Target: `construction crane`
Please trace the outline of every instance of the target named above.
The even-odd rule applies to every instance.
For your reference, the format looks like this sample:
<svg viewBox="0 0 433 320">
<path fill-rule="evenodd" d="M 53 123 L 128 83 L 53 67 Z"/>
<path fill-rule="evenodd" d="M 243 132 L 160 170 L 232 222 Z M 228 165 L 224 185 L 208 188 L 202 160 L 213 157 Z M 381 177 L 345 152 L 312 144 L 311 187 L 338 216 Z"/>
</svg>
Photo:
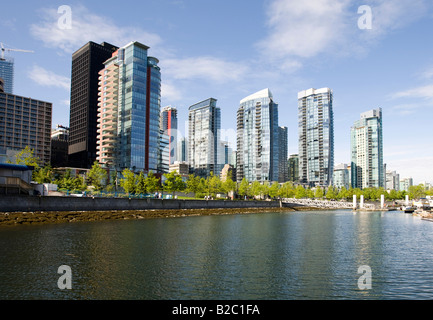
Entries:
<svg viewBox="0 0 433 320">
<path fill-rule="evenodd" d="M 5 48 L 3 43 L 0 43 L 1 54 L 0 59 L 1 60 L 5 60 L 4 53 L 5 55 L 5 51 L 12 51 L 21 52 L 34 53 L 34 51 L 18 49 L 6 48 Z"/>
</svg>

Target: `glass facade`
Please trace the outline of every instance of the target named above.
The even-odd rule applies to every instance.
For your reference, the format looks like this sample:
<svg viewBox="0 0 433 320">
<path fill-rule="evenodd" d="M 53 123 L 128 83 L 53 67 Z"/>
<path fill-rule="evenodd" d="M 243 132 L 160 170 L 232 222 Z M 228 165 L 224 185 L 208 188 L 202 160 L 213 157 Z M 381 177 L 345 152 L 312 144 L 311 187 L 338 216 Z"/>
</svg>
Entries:
<svg viewBox="0 0 433 320">
<path fill-rule="evenodd" d="M 0 76 L 4 81 L 4 88 L 3 88 L 5 93 L 13 94 L 14 74 L 14 62 L 12 58 L 7 58 L 9 59 L 3 59 L 5 60 L 0 59 Z"/>
<path fill-rule="evenodd" d="M 177 109 L 171 106 L 167 106 L 162 109 L 160 119 L 160 130 L 163 130 L 169 137 L 169 146 L 168 144 L 169 152 L 169 164 L 173 164 L 177 159 L 177 130 L 178 128 Z"/>
<path fill-rule="evenodd" d="M 328 88 L 312 89 L 299 92 L 298 97 L 298 119 L 299 141 L 299 176 L 300 182 L 312 186 L 328 186 L 332 184 L 334 160 L 334 141 L 333 118 L 333 110 L 332 106 L 333 96 L 332 91 Z"/>
<path fill-rule="evenodd" d="M 147 141 L 148 150 L 146 150 L 146 157 L 148 157 L 148 161 L 146 161 L 145 171 L 155 171 L 158 167 L 158 159 L 157 154 L 160 147 L 159 144 L 159 122 L 161 103 L 161 73 L 158 65 L 159 61 L 153 57 L 149 57 L 148 60 L 148 93 L 146 123 L 149 128 L 147 132 L 148 141 Z"/>
<path fill-rule="evenodd" d="M 278 105 L 274 101 L 271 93 L 268 88 L 241 100 L 237 114 L 237 146 L 238 150 L 237 159 L 237 181 L 241 181 L 244 177 L 249 181 L 278 181 L 279 177 L 279 137 L 278 114 Z"/>
<path fill-rule="evenodd" d="M 340 164 L 335 166 L 333 180 L 333 186 L 340 189 L 340 188 L 345 187 L 343 188 L 349 189 L 350 187 L 350 168 L 346 165 L 348 164 Z"/>
<path fill-rule="evenodd" d="M 288 181 L 288 128 L 286 127 L 279 127 L 279 177 L 278 181 L 281 183 Z"/>
<path fill-rule="evenodd" d="M 288 181 L 294 182 L 298 182 L 299 180 L 299 156 L 298 154 L 294 154 L 290 156 L 288 162 Z"/>
<path fill-rule="evenodd" d="M 383 159 L 382 121 L 382 110 L 379 108 L 361 114 L 361 119 L 355 122 L 351 130 L 351 180 L 353 188 L 385 187 L 385 179 Z"/>
<path fill-rule="evenodd" d="M 189 107 L 189 116 L 188 120 L 189 124 L 189 133 L 188 137 L 189 151 L 188 157 L 191 168 L 193 169 L 196 175 L 204 177 L 208 176 L 211 171 L 216 175 L 218 175 L 222 169 L 222 165 L 218 163 L 219 136 L 221 125 L 221 116 L 220 109 L 216 105 L 217 99 L 210 98 Z"/>
<path fill-rule="evenodd" d="M 98 161 L 102 161 L 104 153 L 110 155 L 108 151 L 112 150 L 112 158 L 108 160 L 114 164 L 119 171 L 128 168 L 135 171 L 157 171 L 158 167 L 159 135 L 159 123 L 161 88 L 161 74 L 157 59 L 147 55 L 148 47 L 137 42 L 133 42 L 120 49 L 105 64 L 105 68 L 100 73 L 100 93 L 98 115 L 99 120 L 98 142 L 99 146 L 98 155 Z M 107 141 L 107 146 L 104 146 L 103 140 Z M 116 128 L 113 135 L 112 128 Z"/>
</svg>

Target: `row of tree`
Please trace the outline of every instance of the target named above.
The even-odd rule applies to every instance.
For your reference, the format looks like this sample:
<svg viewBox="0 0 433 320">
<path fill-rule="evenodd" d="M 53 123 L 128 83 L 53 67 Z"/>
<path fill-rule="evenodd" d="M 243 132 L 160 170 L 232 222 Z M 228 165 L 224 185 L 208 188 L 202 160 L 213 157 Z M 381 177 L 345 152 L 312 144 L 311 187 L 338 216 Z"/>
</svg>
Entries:
<svg viewBox="0 0 433 320">
<path fill-rule="evenodd" d="M 327 188 L 310 188 L 288 182 L 281 184 L 274 182 L 261 183 L 257 181 L 251 182 L 244 178 L 238 185 L 229 175 L 223 182 L 218 175 L 212 173 L 206 178 L 190 175 L 185 182 L 177 172 L 165 173 L 163 182 L 151 172 L 147 175 L 142 172 L 137 174 L 128 169 L 122 170 L 122 176 L 119 180 L 115 172 L 109 177 L 107 171 L 96 162 L 89 171 L 86 179 L 80 176 L 74 178 L 69 170 L 56 178 L 55 171 L 50 165 L 40 166 L 40 162 L 31 149 L 27 147 L 17 154 L 13 163 L 34 166 L 33 181 L 40 183 L 54 183 L 58 185 L 59 189 L 85 191 L 90 185 L 95 192 L 104 190 L 110 192 L 117 190 L 118 186 L 129 194 L 150 194 L 161 191 L 170 193 L 179 192 L 194 193 L 196 197 L 210 196 L 215 197 L 219 194 L 236 194 L 242 197 L 266 199 L 267 198 L 307 198 L 345 200 L 351 201 L 354 194 L 359 197 L 363 195 L 365 200 L 377 201 L 383 193 L 387 200 L 403 200 L 407 194 L 412 199 L 418 199 L 433 194 L 433 189 L 426 190 L 423 185 L 411 186 L 407 192 L 392 190 L 388 192 L 383 188 L 368 188 L 364 189 L 352 188 L 338 188 L 331 186 Z"/>
</svg>

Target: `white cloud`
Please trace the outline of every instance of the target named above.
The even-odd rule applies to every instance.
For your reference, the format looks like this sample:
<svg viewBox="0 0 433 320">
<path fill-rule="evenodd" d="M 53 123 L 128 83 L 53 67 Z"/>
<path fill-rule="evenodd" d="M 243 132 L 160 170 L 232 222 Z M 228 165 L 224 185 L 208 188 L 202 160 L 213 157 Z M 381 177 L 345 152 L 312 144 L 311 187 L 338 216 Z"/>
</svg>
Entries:
<svg viewBox="0 0 433 320">
<path fill-rule="evenodd" d="M 273 0 L 267 8 L 267 25 L 269 29 L 269 35 L 257 44 L 259 50 L 269 57 L 274 62 L 291 65 L 299 66 L 303 60 L 315 57 L 324 54 L 328 54 L 336 56 L 365 54 L 373 44 L 391 31 L 405 26 L 428 14 L 429 4 L 426 0 L 398 0 L 394 1 L 382 0 L 366 0 L 362 3 L 352 0 L 317 0 L 299 1 Z M 356 11 L 361 4 L 370 6 L 372 10 L 372 30 L 362 30 L 358 28 L 358 20 L 363 16 Z"/>
<path fill-rule="evenodd" d="M 373 24 L 372 29 L 368 32 L 363 33 L 364 36 L 371 38 L 376 38 L 382 36 L 391 31 L 405 26 L 422 17 L 427 13 L 428 3 L 426 0 L 399 0 L 395 1 L 381 0 L 371 0 L 366 2 L 367 5 L 371 6 L 373 17 Z"/>
<path fill-rule="evenodd" d="M 268 10 L 268 25 L 273 31 L 268 38 L 263 41 L 260 45 L 268 52 L 278 55 L 287 55 L 308 58 L 316 55 L 335 43 L 335 41 L 342 33 L 344 25 L 344 13 L 348 4 L 349 0 L 320 0 L 296 1 L 276 0 L 270 6 Z"/>
<path fill-rule="evenodd" d="M 161 43 L 161 38 L 156 34 L 141 29 L 137 27 L 120 27 L 112 20 L 106 17 L 97 15 L 89 12 L 87 8 L 78 4 L 77 6 L 71 6 L 72 14 L 72 29 L 61 29 L 58 25 L 58 19 L 62 16 L 57 12 L 57 8 L 47 9 L 40 10 L 43 14 L 42 21 L 31 25 L 30 30 L 31 34 L 37 39 L 41 40 L 47 47 L 58 48 L 68 53 L 72 53 L 89 41 L 93 41 L 99 43 L 104 41 L 119 46 L 125 45 L 131 41 L 139 41 L 149 46 L 153 46 Z"/>
<path fill-rule="evenodd" d="M 219 58 L 207 56 L 198 57 L 179 59 L 165 59 L 161 62 L 161 66 L 167 76 L 173 79 L 182 80 L 198 79 L 218 82 L 222 83 L 228 81 L 238 81 L 245 75 L 249 68 L 245 64 L 226 61 Z"/>
<path fill-rule="evenodd" d="M 411 98 L 428 99 L 432 99 L 433 97 L 433 85 L 424 85 L 426 86 L 422 86 L 410 89 L 403 91 L 397 92 L 391 95 L 392 98 Z"/>
<path fill-rule="evenodd" d="M 422 79 L 429 80 L 433 78 L 433 67 L 430 67 L 428 68 L 421 73 L 420 76 Z"/>
<path fill-rule="evenodd" d="M 161 86 L 161 94 L 162 98 L 167 100 L 170 101 L 181 101 L 183 98 L 182 92 L 178 87 L 174 85 L 169 81 L 162 81 Z"/>
<path fill-rule="evenodd" d="M 347 22 L 346 15 L 349 0 L 319 0 L 297 1 L 275 0 L 269 6 L 267 12 L 267 24 L 270 30 L 269 36 L 257 43 L 257 47 L 270 61 L 278 63 L 279 67 L 289 71 L 294 71 L 301 67 L 301 60 L 314 57 L 330 50 L 334 50 L 342 40 L 346 39 Z"/>
<path fill-rule="evenodd" d="M 391 107 L 391 109 L 392 111 L 400 115 L 405 116 L 412 114 L 413 114 L 417 111 L 415 110 L 421 107 L 421 105 L 419 104 L 402 104 Z"/>
<path fill-rule="evenodd" d="M 52 87 L 56 87 L 68 90 L 70 89 L 70 78 L 56 74 L 39 66 L 36 65 L 29 71 L 28 76 L 29 78 L 39 85 L 43 86 Z"/>
</svg>

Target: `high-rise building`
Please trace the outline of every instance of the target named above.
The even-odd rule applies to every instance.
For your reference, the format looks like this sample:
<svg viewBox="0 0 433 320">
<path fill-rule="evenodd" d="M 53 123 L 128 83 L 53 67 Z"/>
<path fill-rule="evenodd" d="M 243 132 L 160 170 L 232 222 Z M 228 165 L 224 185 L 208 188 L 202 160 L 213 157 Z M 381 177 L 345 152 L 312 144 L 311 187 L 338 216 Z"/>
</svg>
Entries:
<svg viewBox="0 0 433 320">
<path fill-rule="evenodd" d="M 355 122 L 351 129 L 351 180 L 353 188 L 385 187 L 385 179 L 383 159 L 382 121 L 382 110 L 379 108 L 362 113 L 360 119 Z"/>
<path fill-rule="evenodd" d="M 170 166 L 169 159 L 169 136 L 165 130 L 159 130 L 158 143 L 159 141 L 157 154 L 158 156 L 157 161 L 158 159 L 157 166 L 157 173 L 162 173 L 160 174 L 168 173 L 169 171 Z"/>
<path fill-rule="evenodd" d="M 169 164 L 173 164 L 177 159 L 177 132 L 178 126 L 177 109 L 174 107 L 169 106 L 162 108 L 161 112 L 160 125 L 160 130 L 165 131 L 169 138 Z"/>
<path fill-rule="evenodd" d="M 4 92 L 4 82 L 3 78 L 0 78 L 0 92 Z"/>
<path fill-rule="evenodd" d="M 60 125 L 56 125 L 56 129 L 52 129 L 51 136 L 51 167 L 64 167 L 68 166 L 68 143 L 69 129 Z"/>
<path fill-rule="evenodd" d="M 177 158 L 179 162 L 188 162 L 188 142 L 187 138 L 183 137 L 179 139 L 177 143 Z"/>
<path fill-rule="evenodd" d="M 70 164 L 75 167 L 82 168 L 90 168 L 96 159 L 97 120 L 98 98 L 99 71 L 104 68 L 104 62 L 112 56 L 117 47 L 107 43 L 97 44 L 93 42 L 89 42 L 72 55 L 71 91 L 70 110 L 70 130 L 68 151 Z"/>
<path fill-rule="evenodd" d="M 159 125 L 161 90 L 161 74 L 157 58 L 147 56 L 148 47 L 138 42 L 132 42 L 114 52 L 112 57 L 105 61 L 105 67 L 100 71 L 99 84 L 98 132 L 97 160 L 102 164 L 119 172 L 126 168 L 136 171 L 157 172 L 158 168 L 158 158 L 161 154 L 160 143 L 161 135 Z"/>
<path fill-rule="evenodd" d="M 394 190 L 399 191 L 400 189 L 400 175 L 395 171 L 386 170 L 386 190 Z"/>
<path fill-rule="evenodd" d="M 279 177 L 279 137 L 278 114 L 278 104 L 274 102 L 272 94 L 269 89 L 264 89 L 253 94 L 245 98 L 240 101 L 240 106 L 237 112 L 237 155 L 236 178 L 239 183 L 244 177 L 249 181 L 278 181 Z"/>
<path fill-rule="evenodd" d="M 413 178 L 409 177 L 410 178 L 404 178 L 400 180 L 399 189 L 400 191 L 404 191 L 408 192 L 410 187 L 413 186 Z"/>
<path fill-rule="evenodd" d="M 350 187 L 350 172 L 347 164 L 339 164 L 334 167 L 333 180 L 333 186 L 337 188 L 341 188 L 343 187 L 347 189 L 351 188 Z"/>
<path fill-rule="evenodd" d="M 295 182 L 299 182 L 299 155 L 297 154 L 291 154 L 288 161 L 288 181 Z"/>
<path fill-rule="evenodd" d="M 3 91 L 6 93 L 13 94 L 14 74 L 14 63 L 13 58 L 9 58 L 1 59 L 0 57 L 0 76 L 3 80 Z"/>
<path fill-rule="evenodd" d="M 51 159 L 51 133 L 52 111 L 52 103 L 6 93 L 0 92 L 0 148 L 6 150 L 14 150 L 18 151 L 23 149 L 27 146 L 34 151 L 34 155 L 41 159 L 42 165 L 49 164 Z"/>
<path fill-rule="evenodd" d="M 329 186 L 332 182 L 334 162 L 334 138 L 333 115 L 333 94 L 331 89 L 327 88 L 309 89 L 298 93 L 298 119 L 299 141 L 299 178 L 301 183 L 311 186 Z"/>
<path fill-rule="evenodd" d="M 208 176 L 212 172 L 218 176 L 222 168 L 218 161 L 219 137 L 221 125 L 221 113 L 220 108 L 216 106 L 217 100 L 213 98 L 209 98 L 209 99 L 199 102 L 189 107 L 189 112 L 188 123 L 189 129 L 188 138 L 189 150 L 188 159 L 190 166 L 196 175 L 204 177 Z"/>
<path fill-rule="evenodd" d="M 279 177 L 278 182 L 283 183 L 287 181 L 288 181 L 288 128 L 280 125 L 279 130 Z"/>
</svg>

